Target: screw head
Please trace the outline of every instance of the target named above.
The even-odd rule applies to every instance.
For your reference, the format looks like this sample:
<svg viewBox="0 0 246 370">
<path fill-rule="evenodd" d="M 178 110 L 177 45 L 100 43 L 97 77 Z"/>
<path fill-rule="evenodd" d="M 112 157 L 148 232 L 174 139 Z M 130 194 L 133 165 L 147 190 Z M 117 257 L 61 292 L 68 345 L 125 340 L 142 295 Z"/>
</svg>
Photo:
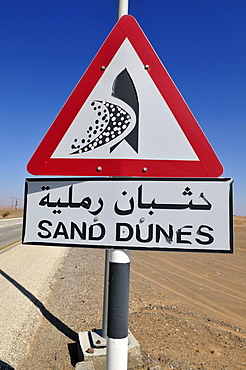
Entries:
<svg viewBox="0 0 246 370">
<path fill-rule="evenodd" d="M 142 170 L 142 172 L 147 172 L 148 168 L 147 170 L 147 167 L 144 167 Z"/>
<path fill-rule="evenodd" d="M 148 64 L 143 67 L 146 69 L 146 70 L 150 68 L 150 66 Z"/>
<path fill-rule="evenodd" d="M 101 66 L 101 70 L 105 70 L 106 68 L 106 66 Z"/>
<path fill-rule="evenodd" d="M 94 353 L 94 349 L 93 348 L 89 348 L 85 351 L 88 353 L 93 354 Z"/>
<path fill-rule="evenodd" d="M 97 169 L 98 172 L 102 171 L 102 167 L 100 166 L 98 166 Z"/>
<path fill-rule="evenodd" d="M 96 216 L 94 219 L 94 221 L 99 221 L 99 217 Z"/>
<path fill-rule="evenodd" d="M 144 222 L 145 220 L 144 216 L 143 218 L 142 216 L 140 219 L 140 222 Z"/>
</svg>

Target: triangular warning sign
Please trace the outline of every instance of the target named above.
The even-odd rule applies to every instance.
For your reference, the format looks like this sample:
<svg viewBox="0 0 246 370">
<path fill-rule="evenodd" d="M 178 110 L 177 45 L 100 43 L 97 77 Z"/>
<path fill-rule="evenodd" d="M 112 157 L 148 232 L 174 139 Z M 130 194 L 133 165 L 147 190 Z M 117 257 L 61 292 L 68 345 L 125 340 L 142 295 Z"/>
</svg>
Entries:
<svg viewBox="0 0 246 370">
<path fill-rule="evenodd" d="M 192 114 L 161 62 L 141 29 L 133 17 L 127 15 L 120 18 L 53 123 L 28 164 L 27 168 L 30 173 L 38 175 L 89 176 L 137 176 L 160 177 L 218 177 L 223 173 L 223 169 L 217 157 Z"/>
</svg>

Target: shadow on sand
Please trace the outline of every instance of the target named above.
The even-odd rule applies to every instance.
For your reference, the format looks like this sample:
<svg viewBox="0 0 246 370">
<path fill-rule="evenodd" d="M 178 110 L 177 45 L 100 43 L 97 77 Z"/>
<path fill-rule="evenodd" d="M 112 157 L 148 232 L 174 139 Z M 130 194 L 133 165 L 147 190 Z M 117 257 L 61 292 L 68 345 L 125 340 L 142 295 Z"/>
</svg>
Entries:
<svg viewBox="0 0 246 370">
<path fill-rule="evenodd" d="M 1 360 L 0 361 L 0 370 L 15 370 L 13 367 Z"/>
<path fill-rule="evenodd" d="M 76 360 L 75 359 L 75 351 L 74 349 L 77 342 L 78 344 L 78 334 L 70 328 L 50 312 L 45 307 L 34 295 L 27 290 L 20 284 L 6 273 L 4 271 L 0 270 L 0 274 L 5 278 L 11 283 L 22 293 L 37 307 L 45 318 L 54 326 L 61 332 L 76 343 L 72 344 L 69 344 L 68 347 L 70 354 L 71 358 L 71 362 L 73 365 Z M 6 364 L 0 360 L 0 370 L 15 370 L 10 365 Z"/>
</svg>

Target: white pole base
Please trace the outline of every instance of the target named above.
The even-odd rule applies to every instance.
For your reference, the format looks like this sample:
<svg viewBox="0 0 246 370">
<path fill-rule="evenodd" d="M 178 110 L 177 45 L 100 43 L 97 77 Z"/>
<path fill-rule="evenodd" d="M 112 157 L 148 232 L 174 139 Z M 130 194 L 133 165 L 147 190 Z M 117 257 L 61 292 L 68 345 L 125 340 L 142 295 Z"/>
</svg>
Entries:
<svg viewBox="0 0 246 370">
<path fill-rule="evenodd" d="M 125 338 L 119 339 L 107 338 L 107 349 L 106 366 L 106 370 L 127 370 L 128 350 L 128 336 Z"/>
</svg>

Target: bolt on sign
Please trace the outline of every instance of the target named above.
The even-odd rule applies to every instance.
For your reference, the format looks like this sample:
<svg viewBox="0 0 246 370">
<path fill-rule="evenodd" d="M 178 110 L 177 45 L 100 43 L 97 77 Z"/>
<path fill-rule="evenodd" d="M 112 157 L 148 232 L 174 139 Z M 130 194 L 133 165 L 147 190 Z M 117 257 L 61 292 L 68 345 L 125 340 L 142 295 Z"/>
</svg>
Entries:
<svg viewBox="0 0 246 370">
<path fill-rule="evenodd" d="M 233 252 L 232 178 L 197 178 L 167 179 L 153 178 L 115 179 L 99 178 L 48 179 L 27 179 L 25 187 L 25 205 L 23 235 L 23 244 L 57 245 L 122 249 L 165 250 L 223 252 Z"/>
</svg>

